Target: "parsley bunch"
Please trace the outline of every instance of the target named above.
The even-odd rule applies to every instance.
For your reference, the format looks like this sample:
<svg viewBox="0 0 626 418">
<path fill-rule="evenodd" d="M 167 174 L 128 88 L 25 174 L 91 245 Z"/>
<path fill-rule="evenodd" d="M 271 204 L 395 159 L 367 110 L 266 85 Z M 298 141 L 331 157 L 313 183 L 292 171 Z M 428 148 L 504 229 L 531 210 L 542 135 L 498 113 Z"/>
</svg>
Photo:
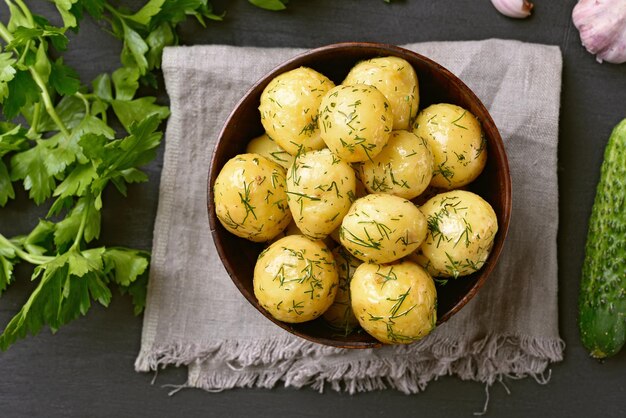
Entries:
<svg viewBox="0 0 626 418">
<path fill-rule="evenodd" d="M 139 169 L 154 158 L 162 137 L 162 121 L 169 116 L 169 108 L 156 103 L 156 97 L 137 95 L 140 85 L 156 87 L 155 71 L 159 69 L 163 47 L 177 43 L 176 26 L 191 15 L 204 25 L 205 19 L 220 20 L 206 0 L 149 0 L 137 12 L 115 7 L 105 0 L 53 0 L 63 22 L 62 26 L 54 26 L 45 17 L 32 13 L 23 0 L 5 0 L 10 14 L 9 22 L 0 22 L 0 103 L 2 110 L 0 121 L 0 207 L 15 197 L 14 183 L 20 181 L 34 203 L 50 205 L 46 218 L 39 221 L 27 235 L 8 238 L 0 233 L 0 295 L 14 279 L 14 266 L 22 260 L 35 266 L 32 278 L 38 284 L 24 305 L 0 335 L 0 349 L 4 350 L 28 333 L 35 334 L 46 324 L 54 332 L 62 325 L 86 313 L 95 301 L 105 306 L 109 304 L 114 286 L 130 294 L 137 314 L 144 309 L 149 253 L 134 249 L 88 245 L 99 237 L 101 229 L 102 193 L 110 184 L 125 196 L 128 183 L 147 182 L 147 175 Z M 88 85 L 82 84 L 75 70 L 65 64 L 62 55 L 68 46 L 67 30 L 78 31 L 80 21 L 86 13 L 107 25 L 108 32 L 122 40 L 121 67 L 112 73 L 99 75 Z"/>
</svg>

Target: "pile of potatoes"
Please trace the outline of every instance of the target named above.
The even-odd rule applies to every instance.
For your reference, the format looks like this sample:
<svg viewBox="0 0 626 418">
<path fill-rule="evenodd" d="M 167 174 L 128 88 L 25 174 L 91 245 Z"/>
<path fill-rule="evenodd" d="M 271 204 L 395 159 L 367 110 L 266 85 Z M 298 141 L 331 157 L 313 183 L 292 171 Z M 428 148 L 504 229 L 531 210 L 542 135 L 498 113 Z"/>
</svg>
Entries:
<svg viewBox="0 0 626 418">
<path fill-rule="evenodd" d="M 429 334 L 436 325 L 437 291 L 432 277 L 444 280 L 474 273 L 485 264 L 498 228 L 496 216 L 489 203 L 476 194 L 460 189 L 473 181 L 483 170 L 487 157 L 486 142 L 479 121 L 469 111 L 453 104 L 435 103 L 419 111 L 419 86 L 416 72 L 406 60 L 390 56 L 358 62 L 339 86 L 312 68 L 301 67 L 279 75 L 270 82 L 261 95 L 259 110 L 265 133 L 249 142 L 246 152 L 226 162 L 212 186 L 217 217 L 229 232 L 252 241 L 269 243 L 259 256 L 254 271 L 254 293 L 261 305 L 276 319 L 294 324 L 322 317 L 331 325 L 347 334 L 361 328 L 383 343 L 408 344 Z"/>
</svg>

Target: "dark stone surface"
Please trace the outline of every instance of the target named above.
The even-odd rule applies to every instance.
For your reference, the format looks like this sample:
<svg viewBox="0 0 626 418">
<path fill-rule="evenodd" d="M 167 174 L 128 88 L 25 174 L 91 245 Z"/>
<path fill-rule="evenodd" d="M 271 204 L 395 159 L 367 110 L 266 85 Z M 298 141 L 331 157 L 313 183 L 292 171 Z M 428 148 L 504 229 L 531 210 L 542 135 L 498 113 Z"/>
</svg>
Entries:
<svg viewBox="0 0 626 418">
<path fill-rule="evenodd" d="M 531 378 L 518 381 L 506 379 L 510 395 L 498 383 L 490 389 L 489 415 L 513 417 L 544 416 L 626 416 L 626 351 L 603 364 L 590 360 L 579 342 L 576 320 L 576 303 L 587 224 L 605 144 L 614 125 L 626 115 L 626 65 L 598 64 L 580 45 L 578 34 L 570 19 L 575 0 L 536 3 L 535 16 L 521 22 L 500 16 L 487 0 L 394 1 L 391 5 L 379 0 L 291 0 L 287 12 L 273 13 L 257 9 L 244 0 L 214 0 L 217 11 L 228 10 L 224 23 L 209 22 L 207 29 L 189 21 L 180 30 L 181 41 L 186 44 L 221 43 L 235 45 L 313 47 L 340 41 L 376 41 L 396 44 L 438 40 L 475 40 L 495 37 L 559 45 L 564 59 L 558 166 L 560 198 L 559 251 L 559 306 L 561 334 L 567 344 L 564 362 L 552 366 L 550 382 L 544 387 Z M 0 417 L 45 416 L 242 416 L 252 414 L 262 417 L 279 416 L 468 416 L 482 408 L 486 392 L 481 384 L 446 377 L 430 384 L 423 394 L 408 396 L 390 390 L 352 396 L 330 392 L 321 396 L 309 389 L 235 390 L 212 395 L 198 390 L 183 390 L 171 398 L 163 384 L 181 384 L 187 376 L 183 368 L 162 371 L 152 386 L 152 375 L 134 373 L 133 364 L 140 345 L 141 318 L 133 316 L 129 298 L 116 295 L 108 309 L 93 308 L 88 315 L 62 328 L 54 337 L 47 331 L 19 342 L 0 357 Z M 130 188 L 128 200 L 111 191 L 105 197 L 102 243 L 150 249 L 162 158 L 161 154 L 148 168 L 150 183 Z M 85 19 L 78 35 L 73 36 L 66 60 L 78 69 L 84 82 L 89 82 L 97 73 L 117 67 L 119 43 L 100 30 L 95 23 Z M 8 236 L 29 231 L 46 209 L 33 207 L 21 192 L 18 199 L 0 210 L 0 232 Z M 32 288 L 27 267 L 19 267 L 17 281 L 0 299 L 0 327 L 4 326 L 24 302 Z M 33 2 L 33 9 L 54 17 L 54 6 L 43 2 Z M 7 22 L 6 6 L 0 6 L 0 20 Z"/>
</svg>

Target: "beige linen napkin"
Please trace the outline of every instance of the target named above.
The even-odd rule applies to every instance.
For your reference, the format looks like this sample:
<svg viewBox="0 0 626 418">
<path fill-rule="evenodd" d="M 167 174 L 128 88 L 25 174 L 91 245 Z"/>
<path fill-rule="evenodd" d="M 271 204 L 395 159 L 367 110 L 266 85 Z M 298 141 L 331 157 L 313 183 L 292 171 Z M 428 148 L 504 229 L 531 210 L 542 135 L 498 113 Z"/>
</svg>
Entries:
<svg viewBox="0 0 626 418">
<path fill-rule="evenodd" d="M 464 42 L 438 42 L 406 45 L 412 50 L 436 60 L 464 80 L 489 109 L 503 137 L 508 154 L 513 184 L 513 211 L 508 238 L 496 270 L 475 298 L 450 320 L 420 342 L 411 345 L 352 351 L 321 346 L 296 338 L 271 323 L 247 303 L 234 286 L 221 263 L 210 237 L 206 207 L 206 183 L 210 157 L 218 134 L 230 111 L 249 87 L 273 67 L 304 51 L 296 49 L 273 49 L 221 46 L 170 47 L 164 51 L 163 69 L 172 112 L 167 128 L 159 205 L 155 225 L 152 262 L 141 347 L 135 370 L 145 372 L 169 365 L 189 366 L 187 386 L 216 391 L 235 387 L 272 387 L 278 383 L 294 387 L 309 385 L 321 391 L 326 387 L 351 393 L 391 387 L 410 394 L 423 390 L 429 381 L 446 374 L 490 384 L 504 376 L 519 377 L 532 376 L 541 382 L 549 363 L 562 360 L 564 344 L 558 333 L 556 235 L 558 222 L 556 161 L 562 60 L 558 47 L 500 40 Z"/>
</svg>

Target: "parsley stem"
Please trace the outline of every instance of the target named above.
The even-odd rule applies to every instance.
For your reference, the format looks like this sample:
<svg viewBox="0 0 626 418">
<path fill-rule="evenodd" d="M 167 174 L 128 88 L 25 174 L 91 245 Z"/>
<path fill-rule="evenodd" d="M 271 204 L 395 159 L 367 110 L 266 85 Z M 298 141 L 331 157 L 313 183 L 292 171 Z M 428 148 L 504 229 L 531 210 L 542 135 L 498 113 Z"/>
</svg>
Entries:
<svg viewBox="0 0 626 418">
<path fill-rule="evenodd" d="M 11 247 L 14 251 L 17 256 L 31 264 L 39 265 L 44 264 L 52 260 L 55 257 L 47 256 L 42 256 L 28 253 L 17 246 L 0 234 L 0 244 Z"/>
<path fill-rule="evenodd" d="M 1 21 L 0 24 L 0 36 L 8 45 L 13 39 L 13 37 L 6 27 Z"/>
<path fill-rule="evenodd" d="M 26 5 L 22 0 L 14 0 L 14 1 L 19 7 L 22 11 L 24 15 L 27 19 L 32 28 L 36 26 L 34 20 L 34 19 L 32 14 Z"/>
<path fill-rule="evenodd" d="M 70 136 L 70 132 L 67 129 L 57 113 L 55 109 L 48 91 L 47 87 L 45 83 L 37 72 L 33 67 L 30 67 L 29 70 L 33 79 L 40 89 L 41 93 L 40 95 L 43 100 L 45 109 L 49 115 L 63 134 L 68 137 Z"/>
<path fill-rule="evenodd" d="M 29 138 L 34 138 L 38 135 L 37 127 L 39 123 L 41 112 L 41 104 L 42 103 L 38 102 L 34 104 L 33 116 L 31 121 L 31 125 L 26 135 Z"/>
<path fill-rule="evenodd" d="M 90 106 L 89 102 L 86 97 L 86 96 L 79 92 L 76 92 L 75 95 L 83 101 L 85 108 L 85 114 L 88 115 L 90 114 Z"/>
<path fill-rule="evenodd" d="M 75 249 L 80 249 L 79 247 L 83 237 L 87 219 L 89 212 L 86 208 L 82 214 L 81 221 L 74 242 L 71 247 L 70 250 Z M 88 205 L 92 204 L 91 199 L 89 199 L 86 204 L 87 205 Z"/>
<path fill-rule="evenodd" d="M 18 60 L 17 64 L 22 65 L 28 53 L 32 48 L 32 41 L 30 40 L 28 41 L 27 41 L 26 45 L 23 51 Z"/>
</svg>

